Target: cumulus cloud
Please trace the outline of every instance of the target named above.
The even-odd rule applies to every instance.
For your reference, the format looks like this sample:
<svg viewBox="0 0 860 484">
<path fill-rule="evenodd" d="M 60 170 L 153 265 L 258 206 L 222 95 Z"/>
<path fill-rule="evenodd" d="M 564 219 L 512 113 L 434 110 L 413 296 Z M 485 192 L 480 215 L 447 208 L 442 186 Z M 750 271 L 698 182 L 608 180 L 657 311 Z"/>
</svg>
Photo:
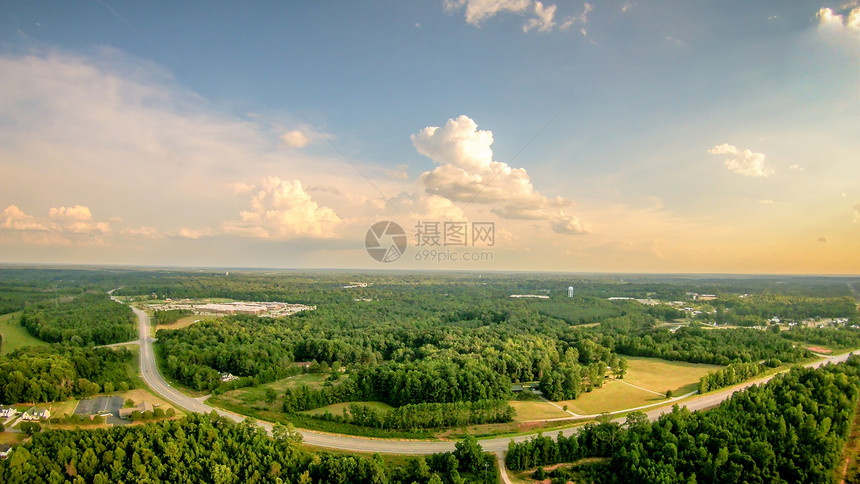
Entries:
<svg viewBox="0 0 860 484">
<path fill-rule="evenodd" d="M 418 152 L 434 161 L 438 166 L 431 171 L 423 173 L 419 178 L 427 194 L 444 198 L 454 202 L 478 203 L 491 205 L 491 211 L 503 218 L 512 219 L 547 220 L 552 221 L 552 227 L 561 233 L 585 233 L 590 231 L 590 227 L 565 214 L 562 209 L 573 205 L 572 201 L 559 197 L 549 199 L 536 191 L 525 169 L 511 167 L 506 163 L 494 161 L 491 146 L 493 142 L 492 132 L 488 130 L 479 130 L 477 124 L 467 116 L 462 115 L 455 119 L 449 119 L 443 127 L 427 127 L 411 136 L 412 143 Z"/>
<path fill-rule="evenodd" d="M 95 221 L 88 207 L 80 205 L 68 207 L 53 207 L 49 209 L 48 218 L 41 218 L 27 214 L 16 205 L 10 205 L 3 211 L 0 225 L 0 229 L 21 234 L 24 241 L 40 244 L 57 244 L 68 245 L 72 241 L 66 236 L 77 236 L 76 240 L 84 242 L 91 242 L 102 243 L 102 236 L 111 234 L 110 222 L 105 221 Z"/>
<path fill-rule="evenodd" d="M 89 207 L 78 205 L 71 207 L 54 207 L 49 210 L 49 217 L 59 225 L 63 231 L 77 233 L 93 233 L 106 234 L 111 232 L 109 222 L 97 222 L 93 220 L 92 214 Z"/>
<path fill-rule="evenodd" d="M 860 30 L 860 7 L 855 2 L 841 6 L 842 13 L 838 13 L 832 9 L 823 7 L 817 12 L 816 17 L 819 21 L 819 24 L 825 26 L 832 26 L 854 30 Z"/>
<path fill-rule="evenodd" d="M 592 228 L 589 224 L 584 224 L 576 217 L 565 217 L 562 211 L 558 217 L 551 221 L 551 229 L 557 233 L 566 234 L 580 234 L 592 232 Z"/>
<path fill-rule="evenodd" d="M 508 13 L 523 15 L 526 19 L 522 27 L 524 32 L 534 31 L 543 32 L 549 32 L 556 28 L 567 29 L 576 22 L 587 23 L 587 14 L 593 8 L 590 4 L 586 3 L 582 14 L 578 16 L 570 16 L 563 19 L 560 25 L 554 20 L 557 8 L 556 4 L 548 4 L 535 0 L 443 0 L 445 12 L 456 12 L 464 9 L 466 22 L 479 28 L 484 21 L 499 14 Z"/>
<path fill-rule="evenodd" d="M 854 204 L 853 208 L 854 216 L 853 220 L 855 224 L 856 223 L 860 222 L 860 202 Z"/>
<path fill-rule="evenodd" d="M 319 206 L 303 188 L 300 180 L 283 180 L 277 177 L 267 177 L 261 184 L 260 188 L 251 200 L 251 210 L 240 212 L 241 221 L 226 222 L 224 228 L 229 233 L 253 237 L 287 239 L 305 237 L 333 237 L 335 228 L 342 220 L 331 208 Z"/>
<path fill-rule="evenodd" d="M 765 155 L 761 153 L 755 153 L 748 149 L 742 151 L 738 150 L 735 146 L 726 143 L 714 147 L 707 152 L 716 155 L 729 155 L 729 158 L 725 159 L 724 164 L 732 172 L 747 176 L 762 177 L 766 177 L 774 174 L 776 172 L 765 164 Z"/>
<path fill-rule="evenodd" d="M 25 214 L 20 208 L 15 205 L 10 205 L 3 211 L 4 219 L 2 225 L 4 229 L 19 231 L 45 231 L 50 229 L 45 225 L 36 221 L 35 217 Z"/>
<path fill-rule="evenodd" d="M 310 143 L 310 139 L 301 131 L 297 130 L 293 130 L 283 134 L 280 138 L 283 141 L 289 146 L 293 148 L 302 148 L 306 146 Z"/>
<path fill-rule="evenodd" d="M 789 169 L 793 171 L 803 171 L 804 169 L 801 165 L 797 164 L 794 164 L 790 166 Z"/>
</svg>

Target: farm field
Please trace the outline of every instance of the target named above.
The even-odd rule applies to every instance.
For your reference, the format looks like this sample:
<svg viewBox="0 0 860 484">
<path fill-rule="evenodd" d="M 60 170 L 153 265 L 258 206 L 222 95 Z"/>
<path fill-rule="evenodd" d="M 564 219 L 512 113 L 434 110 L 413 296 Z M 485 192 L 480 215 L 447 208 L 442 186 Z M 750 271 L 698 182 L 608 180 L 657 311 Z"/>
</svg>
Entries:
<svg viewBox="0 0 860 484">
<path fill-rule="evenodd" d="M 25 346 L 40 345 L 46 345 L 46 343 L 29 334 L 25 328 L 19 324 L 19 319 L 22 312 L 18 311 L 0 316 L 0 334 L 2 334 L 2 343 L 0 343 L 0 354 L 5 355 Z"/>
</svg>

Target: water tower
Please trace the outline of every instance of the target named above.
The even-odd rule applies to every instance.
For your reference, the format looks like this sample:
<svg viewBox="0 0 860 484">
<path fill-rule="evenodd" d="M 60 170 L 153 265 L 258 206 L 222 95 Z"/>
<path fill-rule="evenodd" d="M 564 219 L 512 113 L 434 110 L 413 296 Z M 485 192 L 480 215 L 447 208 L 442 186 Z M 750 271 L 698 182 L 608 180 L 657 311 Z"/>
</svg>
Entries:
<svg viewBox="0 0 860 484">
<path fill-rule="evenodd" d="M 573 286 L 569 286 L 568 291 L 568 297 L 571 298 L 573 297 L 574 293 L 574 288 Z"/>
</svg>

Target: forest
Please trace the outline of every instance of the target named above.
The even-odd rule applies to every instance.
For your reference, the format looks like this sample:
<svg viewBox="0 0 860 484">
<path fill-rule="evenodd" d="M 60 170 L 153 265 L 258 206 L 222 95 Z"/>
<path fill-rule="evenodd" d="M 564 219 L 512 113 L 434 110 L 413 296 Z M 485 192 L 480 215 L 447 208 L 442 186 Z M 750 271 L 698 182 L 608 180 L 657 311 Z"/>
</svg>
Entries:
<svg viewBox="0 0 860 484">
<path fill-rule="evenodd" d="M 387 464 L 377 453 L 369 458 L 304 450 L 298 443 L 294 432 L 279 428 L 272 439 L 251 420 L 237 424 L 213 414 L 209 415 L 192 414 L 182 419 L 96 430 L 53 430 L 35 434 L 32 439 L 15 450 L 9 459 L 0 461 L 0 482 L 13 483 L 38 482 L 112 483 L 117 482 L 162 482 L 265 483 L 286 482 L 308 484 L 323 482 L 327 483 L 360 484 L 457 483 L 496 484 L 499 478 L 494 455 L 484 453 L 474 437 L 458 442 L 452 452 L 408 459 L 405 464 Z"/>
<path fill-rule="evenodd" d="M 563 462 L 575 462 L 587 457 L 604 459 L 603 464 L 584 468 L 581 475 L 577 467 L 564 467 L 555 474 L 537 471 L 537 477 L 547 476 L 561 481 L 581 479 L 586 474 L 592 482 L 671 483 L 710 482 L 779 482 L 820 483 L 835 482 L 834 469 L 839 461 L 857 407 L 860 390 L 860 357 L 853 356 L 846 363 L 813 369 L 799 367 L 775 378 L 766 384 L 738 392 L 714 410 L 693 413 L 677 407 L 652 423 L 640 411 L 629 414 L 623 424 L 605 419 L 587 425 L 580 433 L 567 437 L 561 435 L 556 439 L 540 436 L 519 444 L 511 442 L 506 457 L 507 468 L 518 471 Z"/>
<path fill-rule="evenodd" d="M 744 381 L 771 367 L 809 361 L 817 357 L 804 347 L 817 344 L 835 349 L 860 347 L 859 322 L 847 278 L 781 277 L 588 276 L 559 274 L 375 273 L 284 271 L 208 271 L 102 269 L 92 272 L 56 269 L 32 270 L 0 268 L 0 288 L 18 286 L 34 295 L 20 316 L 23 326 L 36 337 L 73 346 L 90 346 L 135 338 L 134 317 L 126 305 L 114 303 L 104 293 L 108 288 L 131 302 L 190 297 L 302 303 L 317 307 L 288 317 L 273 318 L 242 315 L 202 320 L 179 330 L 158 329 L 155 347 L 161 371 L 185 387 L 217 394 L 232 389 L 278 381 L 311 368 L 333 373 L 327 382 L 315 387 L 288 387 L 273 394 L 271 405 L 291 415 L 337 403 L 353 402 L 355 413 L 301 418 L 325 418 L 371 428 L 432 428 L 445 422 L 502 422 L 510 420 L 511 406 L 492 403 L 510 399 L 512 384 L 533 381 L 550 401 L 570 400 L 602 386 L 609 377 L 624 378 L 627 355 L 727 366 L 700 380 L 700 389 L 707 391 Z M 69 349 L 54 349 L 53 365 L 64 370 L 55 393 L 73 395 L 120 384 L 122 377 L 91 378 L 74 374 Z M 819 328 L 770 324 L 767 331 L 700 324 L 731 321 L 733 317 L 755 320 L 840 317 L 849 321 L 837 327 Z M 51 383 L 39 383 L 27 357 L 1 357 L 11 372 L 19 364 L 22 379 L 47 388 Z M 152 320 L 166 326 L 188 312 L 156 311 Z M 382 401 L 395 409 L 380 413 L 361 402 Z M 548 299 L 511 298 L 511 294 L 539 294 Z M 696 293 L 717 294 L 715 299 L 698 301 Z M 239 377 L 235 381 L 221 382 L 223 372 Z M 688 314 L 695 307 L 700 316 Z"/>
<path fill-rule="evenodd" d="M 28 306 L 21 315 L 21 324 L 34 336 L 44 341 L 55 343 L 62 342 L 77 346 L 103 345 L 128 341 L 136 338 L 135 324 L 136 318 L 129 306 L 112 301 L 108 295 L 87 293 L 67 302 L 44 302 Z"/>
<path fill-rule="evenodd" d="M 180 330 L 158 330 L 156 347 L 163 371 L 191 389 L 221 392 L 241 386 L 268 383 L 297 373 L 296 361 L 343 369 L 347 377 L 341 383 L 328 383 L 319 388 L 293 387 L 277 395 L 284 413 L 295 413 L 344 402 L 380 401 L 397 408 L 422 404 L 473 402 L 510 398 L 511 383 L 537 381 L 546 398 L 556 401 L 571 399 L 600 386 L 612 375 L 623 379 L 627 355 L 733 366 L 704 379 L 699 388 L 710 390 L 744 381 L 760 373 L 757 363 L 765 360 L 770 367 L 812 360 L 814 355 L 796 342 L 837 341 L 845 347 L 860 347 L 860 331 L 843 328 L 802 328 L 780 331 L 761 331 L 742 328 L 713 330 L 693 322 L 669 332 L 665 325 L 685 316 L 683 311 L 668 305 L 646 305 L 630 300 L 608 300 L 594 294 L 632 294 L 653 297 L 661 294 L 689 300 L 685 286 L 647 282 L 624 284 L 606 281 L 575 282 L 579 293 L 570 299 L 560 280 L 514 280 L 504 275 L 484 279 L 466 275 L 429 277 L 406 274 L 372 275 L 368 284 L 345 290 L 336 282 L 357 280 L 357 276 L 293 274 L 290 284 L 261 280 L 254 274 L 239 276 L 233 285 L 226 276 L 197 277 L 151 289 L 160 296 L 228 295 L 314 304 L 318 309 L 279 319 L 239 316 L 203 321 Z M 782 317 L 812 314 L 823 305 L 837 304 L 835 312 L 856 322 L 856 308 L 846 306 L 845 290 L 822 289 L 823 298 L 790 293 L 758 298 L 722 293 L 716 301 L 741 301 L 750 308 L 761 303 L 760 315 L 776 311 Z M 356 415 L 314 416 L 377 428 L 426 428 L 434 422 L 421 415 L 396 424 L 384 421 L 398 414 L 378 415 L 360 408 Z M 507 292 L 556 294 L 547 300 L 509 299 Z M 241 378 L 228 384 L 220 381 L 220 372 L 228 372 Z"/>
<path fill-rule="evenodd" d="M 108 348 L 81 348 L 54 344 L 56 345 L 23 348 L 0 358 L 0 403 L 7 404 L 22 402 L 41 402 L 60 401 L 72 397 L 87 397 L 103 391 L 109 393 L 115 390 L 125 391 L 135 385 L 128 372 L 129 363 L 132 359 L 132 354 L 125 348 L 112 349 Z"/>
</svg>

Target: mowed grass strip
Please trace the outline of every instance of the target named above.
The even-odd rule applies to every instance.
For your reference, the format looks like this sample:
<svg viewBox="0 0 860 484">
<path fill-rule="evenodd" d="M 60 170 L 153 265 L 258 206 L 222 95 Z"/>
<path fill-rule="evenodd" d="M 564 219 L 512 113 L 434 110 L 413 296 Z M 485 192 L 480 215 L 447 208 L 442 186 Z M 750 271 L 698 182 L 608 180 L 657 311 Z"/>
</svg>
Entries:
<svg viewBox="0 0 860 484">
<path fill-rule="evenodd" d="M 672 390 L 674 396 L 679 396 L 697 389 L 699 380 L 708 373 L 723 367 L 716 365 L 691 363 L 640 357 L 627 357 L 629 368 L 623 381 L 664 395 L 667 390 Z"/>
<path fill-rule="evenodd" d="M 571 417 L 569 414 L 547 402 L 542 400 L 523 401 L 513 400 L 508 403 L 516 410 L 516 414 L 514 418 L 514 422 L 522 422 L 549 419 Z"/>
<path fill-rule="evenodd" d="M 596 415 L 601 413 L 618 411 L 663 402 L 667 400 L 664 396 L 657 395 L 648 391 L 639 389 L 615 380 L 610 380 L 605 382 L 602 388 L 595 389 L 591 392 L 581 394 L 578 399 L 555 402 L 560 406 L 568 405 L 568 410 L 581 415 Z"/>
<path fill-rule="evenodd" d="M 345 408 L 348 414 L 349 413 L 348 406 L 353 403 L 371 408 L 381 413 L 386 413 L 393 408 L 389 405 L 382 402 L 370 401 L 365 402 L 348 402 L 338 403 L 302 412 L 307 415 L 322 415 L 328 412 L 334 415 L 342 415 Z"/>
<path fill-rule="evenodd" d="M 0 354 L 5 355 L 25 346 L 43 346 L 48 344 L 36 338 L 28 333 L 24 327 L 20 325 L 20 316 L 22 312 L 18 311 L 0 316 L 0 335 L 2 335 L 2 343 L 0 343 Z"/>
</svg>

